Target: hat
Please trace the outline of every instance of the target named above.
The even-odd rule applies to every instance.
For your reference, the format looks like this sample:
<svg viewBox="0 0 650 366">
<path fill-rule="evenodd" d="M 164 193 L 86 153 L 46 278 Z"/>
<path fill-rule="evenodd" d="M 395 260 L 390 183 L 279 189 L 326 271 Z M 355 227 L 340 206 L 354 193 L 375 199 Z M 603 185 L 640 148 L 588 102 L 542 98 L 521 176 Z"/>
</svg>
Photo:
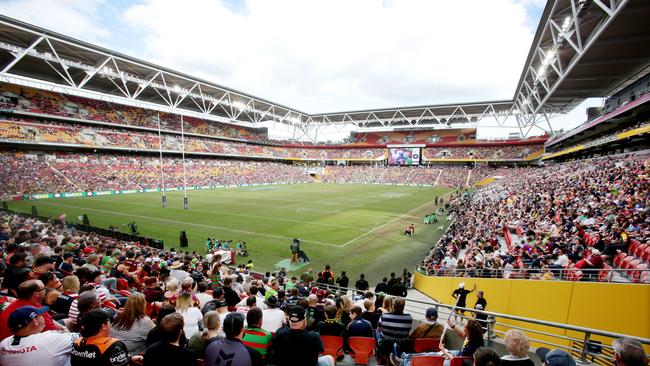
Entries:
<svg viewBox="0 0 650 366">
<path fill-rule="evenodd" d="M 274 307 L 278 306 L 278 300 L 276 296 L 271 296 L 263 302 L 269 306 Z"/>
<path fill-rule="evenodd" d="M 426 315 L 425 315 L 427 319 L 437 319 L 438 315 L 438 311 L 435 308 L 431 307 L 426 310 Z"/>
<path fill-rule="evenodd" d="M 171 269 L 177 269 L 181 268 L 183 264 L 180 261 L 176 261 L 172 263 L 169 267 Z"/>
<path fill-rule="evenodd" d="M 551 350 L 545 347 L 539 347 L 535 352 L 542 362 L 545 362 L 547 366 L 575 366 L 576 364 L 572 357 L 568 353 L 564 351 L 559 349 Z"/>
<path fill-rule="evenodd" d="M 301 306 L 293 306 L 289 309 L 288 314 L 289 320 L 292 322 L 299 322 L 305 319 L 305 309 Z"/>
<path fill-rule="evenodd" d="M 318 298 L 322 298 L 326 296 L 327 293 L 328 292 L 322 289 L 320 290 L 318 290 L 316 294 Z"/>
<path fill-rule="evenodd" d="M 29 324 L 33 319 L 49 310 L 49 306 L 45 306 L 38 308 L 31 306 L 23 306 L 14 311 L 9 317 L 8 321 L 8 325 L 11 330 L 15 331 Z"/>
</svg>

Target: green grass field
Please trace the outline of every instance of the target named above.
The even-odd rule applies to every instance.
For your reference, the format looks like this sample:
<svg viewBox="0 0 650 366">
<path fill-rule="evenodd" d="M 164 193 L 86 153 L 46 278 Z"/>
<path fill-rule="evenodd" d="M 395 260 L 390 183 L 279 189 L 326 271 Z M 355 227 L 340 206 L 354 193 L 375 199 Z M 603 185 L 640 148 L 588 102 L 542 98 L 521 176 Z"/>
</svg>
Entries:
<svg viewBox="0 0 650 366">
<path fill-rule="evenodd" d="M 126 233 L 126 223 L 135 220 L 141 235 L 164 240 L 166 248 L 178 248 L 179 230 L 186 230 L 191 250 L 203 251 L 206 237 L 246 241 L 255 265 L 257 271 L 274 270 L 276 263 L 290 256 L 289 246 L 293 237 L 300 238 L 302 249 L 306 251 L 312 261 L 309 266 L 320 271 L 325 264 L 331 264 L 336 273 L 346 270 L 353 283 L 362 271 L 372 283 L 392 271 L 401 273 L 403 268 L 412 269 L 429 250 L 441 234 L 439 225 L 426 225 L 422 223 L 423 216 L 434 210 L 434 197 L 450 194 L 449 188 L 437 188 L 367 185 L 316 184 L 278 185 L 188 191 L 190 210 L 183 210 L 183 192 L 168 192 L 168 208 L 162 209 L 160 193 L 146 193 L 125 195 L 9 202 L 9 209 L 30 213 L 32 204 L 37 207 L 39 215 L 57 217 L 65 212 L 69 221 L 77 222 L 77 217 L 85 213 L 89 216 L 91 225 L 99 227 L 118 226 Z M 402 234 L 409 223 L 416 223 L 416 235 L 407 238 Z"/>
</svg>

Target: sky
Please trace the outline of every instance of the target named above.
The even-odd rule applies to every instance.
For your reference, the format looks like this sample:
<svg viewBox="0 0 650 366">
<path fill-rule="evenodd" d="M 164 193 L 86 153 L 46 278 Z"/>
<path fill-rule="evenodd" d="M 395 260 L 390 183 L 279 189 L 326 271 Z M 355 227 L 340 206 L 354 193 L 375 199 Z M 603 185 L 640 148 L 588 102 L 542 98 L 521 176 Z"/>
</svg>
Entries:
<svg viewBox="0 0 650 366">
<path fill-rule="evenodd" d="M 476 101 L 512 99 L 546 1 L 541 0 L 186 0 L 182 2 L 162 0 L 56 0 L 56 6 L 49 0 L 0 0 L 0 13 L 14 18 L 223 85 L 309 113 Z M 583 122 L 585 105 L 601 105 L 601 100 L 593 100 L 552 122 L 556 126 L 566 128 Z M 479 129 L 479 137 L 498 137 L 511 131 L 492 129 Z M 332 131 L 331 138 L 336 139 L 349 132 Z M 328 132 L 323 132 L 321 137 L 328 138 Z"/>
</svg>

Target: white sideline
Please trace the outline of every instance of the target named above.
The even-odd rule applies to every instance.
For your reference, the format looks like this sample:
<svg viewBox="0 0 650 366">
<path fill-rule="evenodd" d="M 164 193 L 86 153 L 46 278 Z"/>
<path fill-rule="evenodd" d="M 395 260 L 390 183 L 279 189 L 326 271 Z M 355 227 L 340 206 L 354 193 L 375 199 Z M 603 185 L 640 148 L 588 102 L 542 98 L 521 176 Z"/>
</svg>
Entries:
<svg viewBox="0 0 650 366">
<path fill-rule="evenodd" d="M 91 208 L 47 202 L 39 202 L 42 204 L 54 206 L 74 208 L 77 209 L 93 211 L 130 217 L 134 217 L 152 220 L 155 221 L 167 222 L 177 224 L 183 224 L 193 226 L 209 228 L 254 235 L 288 240 L 292 240 L 292 237 L 288 237 L 276 235 L 258 233 L 256 232 L 229 228 L 195 223 L 180 221 L 134 214 L 128 214 L 114 211 Z M 339 245 L 309 240 L 303 240 L 303 242 L 306 242 L 320 245 L 336 247 L 342 247 Z"/>
<path fill-rule="evenodd" d="M 375 231 L 380 229 L 385 226 L 395 221 L 407 216 L 410 216 L 411 213 L 420 209 L 430 204 L 436 200 L 432 200 L 411 210 L 406 213 L 387 222 L 383 224 L 378 227 L 374 228 L 367 232 L 347 242 L 340 246 L 340 247 L 344 247 L 353 242 Z M 442 198 L 448 195 L 453 193 L 454 191 L 453 190 L 441 196 L 440 198 Z"/>
</svg>

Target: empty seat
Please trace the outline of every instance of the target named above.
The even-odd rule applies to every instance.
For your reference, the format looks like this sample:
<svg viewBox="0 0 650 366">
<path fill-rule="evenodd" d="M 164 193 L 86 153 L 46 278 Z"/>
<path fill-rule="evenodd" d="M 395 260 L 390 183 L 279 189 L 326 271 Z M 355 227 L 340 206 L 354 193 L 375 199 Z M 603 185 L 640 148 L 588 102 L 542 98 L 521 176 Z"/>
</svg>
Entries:
<svg viewBox="0 0 650 366">
<path fill-rule="evenodd" d="M 621 264 L 624 258 L 628 256 L 627 255 L 626 253 L 620 253 L 615 257 L 614 261 L 614 265 L 618 267 L 621 267 Z"/>
<path fill-rule="evenodd" d="M 374 355 L 375 343 L 375 339 L 366 337 L 350 337 L 348 342 L 350 347 L 354 353 L 355 364 L 362 364 L 367 365 L 370 357 Z"/>
<path fill-rule="evenodd" d="M 413 347 L 415 353 L 428 352 L 439 352 L 439 340 L 430 338 L 416 338 L 414 341 Z"/>
<path fill-rule="evenodd" d="M 642 244 L 638 246 L 634 253 L 635 257 L 640 258 L 642 258 L 644 253 L 648 247 L 648 245 L 646 244 Z"/>
<path fill-rule="evenodd" d="M 423 356 L 416 356 L 412 358 L 411 359 L 411 365 L 414 366 L 442 366 L 444 365 L 445 357 L 443 356 L 427 356 L 421 355 Z"/>
<path fill-rule="evenodd" d="M 323 343 L 324 349 L 323 354 L 332 356 L 336 360 L 339 356 L 343 355 L 343 347 L 344 341 L 342 336 L 334 336 L 320 335 L 321 339 Z"/>
</svg>

